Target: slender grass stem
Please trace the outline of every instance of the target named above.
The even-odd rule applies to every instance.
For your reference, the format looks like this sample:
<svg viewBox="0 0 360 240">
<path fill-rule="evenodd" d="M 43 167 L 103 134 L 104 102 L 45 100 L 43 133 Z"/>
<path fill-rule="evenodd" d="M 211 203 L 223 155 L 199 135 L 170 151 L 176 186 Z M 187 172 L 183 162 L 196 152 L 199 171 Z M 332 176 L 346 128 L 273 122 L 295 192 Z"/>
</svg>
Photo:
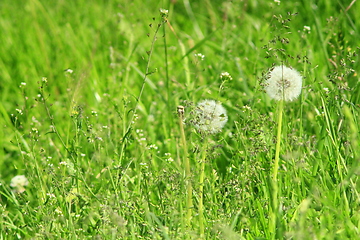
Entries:
<svg viewBox="0 0 360 240">
<path fill-rule="evenodd" d="M 136 115 L 137 108 L 141 100 L 147 79 L 147 76 L 153 73 L 149 71 L 150 67 L 151 60 L 155 44 L 155 43 L 157 39 L 157 35 L 163 23 L 163 19 L 158 25 L 158 26 L 155 31 L 152 41 L 150 49 L 151 50 L 147 52 L 148 54 L 148 59 L 144 76 L 140 90 L 140 92 L 136 100 L 136 104 L 134 108 L 133 114 L 131 118 L 131 120 L 128 126 L 128 131 L 131 129 L 132 123 Z"/>
<path fill-rule="evenodd" d="M 149 71 L 153 52 L 154 50 L 155 43 L 157 39 L 157 35 L 161 27 L 166 21 L 162 18 L 159 24 L 158 24 L 153 36 L 151 45 L 150 50 L 146 53 L 148 53 L 148 60 L 147 60 L 145 72 L 141 86 L 139 94 L 136 99 L 136 103 L 131 116 L 129 120 L 129 124 L 127 125 L 126 130 L 123 137 L 123 143 L 121 148 L 121 152 L 119 158 L 120 164 L 124 156 L 125 149 L 127 136 L 130 134 L 132 128 L 133 122 L 135 118 L 138 106 L 141 100 L 147 79 L 148 75 L 154 73 Z"/>
<path fill-rule="evenodd" d="M 168 56 L 168 52 L 166 36 L 166 27 L 167 26 L 163 25 L 163 36 L 164 48 L 164 52 L 165 70 L 166 82 L 167 96 L 166 100 L 167 100 L 168 109 L 170 109 L 170 113 L 172 110 L 172 106 L 170 106 L 171 91 L 170 82 L 169 73 Z"/>
</svg>

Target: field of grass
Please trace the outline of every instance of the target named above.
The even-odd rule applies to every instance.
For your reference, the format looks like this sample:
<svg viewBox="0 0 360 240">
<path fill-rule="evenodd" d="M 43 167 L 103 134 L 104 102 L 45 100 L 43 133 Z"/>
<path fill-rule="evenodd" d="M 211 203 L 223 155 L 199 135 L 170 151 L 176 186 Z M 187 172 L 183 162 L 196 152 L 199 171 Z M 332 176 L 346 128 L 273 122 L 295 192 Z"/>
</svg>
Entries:
<svg viewBox="0 0 360 240">
<path fill-rule="evenodd" d="M 355 0 L 283 1 L 261 0 L 198 0 L 150 1 L 99 0 L 31 0 L 23 1 L 1 0 L 0 8 L 0 239 L 331 239 L 360 239 L 360 137 L 359 133 L 360 83 L 359 51 L 360 3 Z M 277 64 L 294 68 L 304 77 L 301 95 L 292 102 L 275 101 L 263 90 L 268 70 Z M 211 99 L 222 103 L 229 119 L 220 133 L 207 134 L 194 127 L 196 104 L 205 99 Z M 10 183 L 18 175 L 27 177 L 22 188 Z M 178 113 L 178 106 L 184 106 L 184 114 Z"/>
</svg>

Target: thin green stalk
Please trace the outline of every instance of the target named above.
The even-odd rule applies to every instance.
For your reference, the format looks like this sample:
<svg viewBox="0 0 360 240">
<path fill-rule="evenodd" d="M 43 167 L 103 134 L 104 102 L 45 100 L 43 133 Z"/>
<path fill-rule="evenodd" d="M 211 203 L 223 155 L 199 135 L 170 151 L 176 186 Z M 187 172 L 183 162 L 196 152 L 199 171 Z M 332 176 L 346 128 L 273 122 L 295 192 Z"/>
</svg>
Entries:
<svg viewBox="0 0 360 240">
<path fill-rule="evenodd" d="M 186 225 L 190 227 L 192 215 L 193 202 L 192 204 L 192 189 L 191 178 L 190 159 L 189 161 L 187 146 L 185 134 L 183 121 L 184 107 L 182 106 L 178 106 L 179 126 L 180 128 L 181 140 L 183 151 L 183 160 L 185 171 L 185 180 L 187 191 L 187 195 L 186 206 L 187 210 L 186 219 Z"/>
<path fill-rule="evenodd" d="M 200 239 L 204 239 L 204 216 L 203 214 L 204 210 L 203 206 L 204 196 L 204 190 L 203 192 L 204 187 L 205 167 L 206 156 L 207 144 L 207 139 L 205 139 L 205 145 L 202 151 L 200 166 L 200 170 L 199 187 L 199 204 L 198 208 L 199 212 L 199 219 L 200 235 Z"/>
<path fill-rule="evenodd" d="M 193 81 L 192 83 L 191 78 L 189 64 L 189 60 L 188 56 L 187 56 L 183 58 L 183 66 L 185 74 L 186 83 L 186 87 L 187 87 L 189 92 L 193 90 L 194 86 Z M 185 46 L 179 39 L 178 41 L 179 43 L 182 55 L 186 56 L 186 51 Z"/>
<path fill-rule="evenodd" d="M 129 120 L 129 124 L 127 125 L 125 133 L 122 139 L 121 153 L 120 154 L 119 161 L 121 165 L 121 163 L 124 156 L 125 149 L 127 137 L 131 132 L 132 127 L 137 111 L 138 106 L 141 100 L 147 79 L 148 75 L 150 75 L 155 72 L 150 72 L 149 70 L 153 52 L 154 50 L 155 43 L 157 39 L 157 35 L 161 27 L 166 21 L 163 17 L 161 21 L 159 24 L 158 24 L 153 37 L 150 49 L 147 53 L 148 53 L 148 59 L 146 65 L 145 73 L 144 76 L 138 97 L 137 97 L 135 106 L 133 110 L 133 113 Z M 120 169 L 117 174 L 120 175 Z M 119 183 L 119 181 L 117 181 L 117 186 Z"/>
<path fill-rule="evenodd" d="M 134 108 L 133 114 L 131 118 L 131 120 L 128 126 L 128 131 L 131 129 L 132 123 L 136 115 L 138 105 L 141 100 L 145 86 L 145 85 L 147 81 L 147 76 L 152 74 L 153 73 L 155 72 L 149 72 L 151 60 L 155 43 L 157 39 L 157 35 L 160 28 L 163 23 L 163 20 L 158 26 L 155 31 L 151 45 L 150 51 L 148 51 L 148 59 L 144 76 L 140 90 L 140 92 L 136 100 L 136 104 Z"/>
<path fill-rule="evenodd" d="M 186 49 L 184 44 L 177 35 L 175 31 L 168 20 L 167 19 L 167 23 L 170 29 L 174 34 L 178 41 L 179 46 L 181 51 L 181 54 L 184 56 L 180 59 L 183 60 L 183 66 L 185 74 L 185 84 L 187 88 L 187 90 L 186 95 L 187 93 L 192 91 L 194 87 L 194 83 L 191 80 L 190 70 L 189 65 L 189 60 L 188 56 L 189 52 L 186 52 Z"/>
<path fill-rule="evenodd" d="M 51 127 L 52 132 L 50 133 L 55 133 L 55 134 L 61 143 L 61 144 L 67 152 L 72 159 L 75 160 L 74 157 L 74 153 L 71 151 L 69 149 L 65 143 L 63 139 L 59 133 L 57 129 L 56 125 L 54 121 L 54 117 L 51 114 L 49 106 L 47 102 L 47 98 L 45 95 L 44 88 L 46 87 L 47 83 L 47 78 L 43 77 L 41 83 L 40 90 L 41 98 L 40 98 L 42 103 L 43 103 L 46 113 L 46 114 L 50 121 Z"/>
<path fill-rule="evenodd" d="M 277 137 L 276 146 L 275 159 L 272 178 L 271 184 L 272 186 L 272 205 L 270 215 L 270 229 L 272 234 L 272 239 L 276 239 L 276 232 L 278 215 L 279 205 L 279 188 L 277 176 L 278 177 L 279 160 L 281 144 L 282 122 L 283 109 L 284 101 L 280 99 L 278 107 L 278 120 Z"/>
<path fill-rule="evenodd" d="M 169 70 L 168 59 L 168 53 L 166 37 L 166 27 L 167 26 L 163 25 L 163 32 L 164 48 L 164 52 L 165 70 L 166 82 L 167 96 L 166 100 L 167 100 L 168 109 L 171 109 L 169 112 L 171 112 L 172 111 L 172 106 L 170 106 L 171 91 L 170 86 Z"/>
<path fill-rule="evenodd" d="M 281 144 L 281 140 L 282 124 L 283 106 L 283 100 L 280 100 L 279 103 L 279 107 L 278 112 L 279 110 L 278 117 L 278 122 L 277 137 L 276 146 L 275 159 L 273 173 L 273 180 L 276 181 L 277 181 L 278 170 L 279 166 L 279 159 Z"/>
</svg>

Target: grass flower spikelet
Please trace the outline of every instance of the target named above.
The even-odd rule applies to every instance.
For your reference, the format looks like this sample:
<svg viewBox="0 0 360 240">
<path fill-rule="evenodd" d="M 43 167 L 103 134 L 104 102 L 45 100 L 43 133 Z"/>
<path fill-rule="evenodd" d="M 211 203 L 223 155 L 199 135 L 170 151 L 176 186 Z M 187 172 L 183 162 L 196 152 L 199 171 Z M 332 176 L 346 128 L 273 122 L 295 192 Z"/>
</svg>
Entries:
<svg viewBox="0 0 360 240">
<path fill-rule="evenodd" d="M 194 112 L 195 116 L 193 120 L 193 125 L 200 131 L 206 133 L 214 134 L 220 132 L 226 123 L 228 119 L 227 113 L 225 108 L 221 104 L 213 100 L 204 100 L 199 102 Z"/>
<path fill-rule="evenodd" d="M 285 66 L 276 66 L 269 72 L 268 77 L 265 83 L 265 90 L 269 96 L 273 99 L 277 100 L 292 101 L 298 98 L 301 92 L 302 86 L 302 76 L 295 69 L 289 68 Z"/>
</svg>

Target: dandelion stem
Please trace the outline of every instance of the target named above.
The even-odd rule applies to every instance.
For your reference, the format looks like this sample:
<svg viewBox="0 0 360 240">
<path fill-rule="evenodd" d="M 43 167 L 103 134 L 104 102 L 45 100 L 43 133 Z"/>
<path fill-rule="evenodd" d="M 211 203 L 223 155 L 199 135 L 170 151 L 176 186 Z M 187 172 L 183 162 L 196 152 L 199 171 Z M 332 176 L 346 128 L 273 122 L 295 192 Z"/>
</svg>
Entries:
<svg viewBox="0 0 360 240">
<path fill-rule="evenodd" d="M 178 106 L 179 125 L 180 127 L 181 141 L 183 149 L 183 156 L 185 172 L 185 179 L 187 190 L 187 195 L 186 206 L 187 210 L 186 219 L 186 226 L 190 226 L 192 215 L 192 193 L 191 174 L 190 163 L 188 155 L 186 140 L 183 121 L 184 107 L 182 106 Z"/>
<path fill-rule="evenodd" d="M 203 206 L 204 196 L 204 190 L 203 192 L 204 187 L 205 167 L 206 154 L 207 146 L 207 139 L 205 139 L 205 145 L 201 152 L 202 152 L 201 160 L 200 165 L 200 169 L 199 188 L 199 204 L 198 208 L 199 212 L 199 219 L 200 235 L 200 239 L 204 239 L 204 216 L 203 214 L 204 210 Z"/>
<path fill-rule="evenodd" d="M 283 107 L 284 105 L 282 100 L 279 101 L 278 110 L 278 120 L 276 144 L 275 158 L 273 171 L 272 180 L 272 206 L 270 216 L 270 221 L 271 230 L 273 235 L 273 239 L 277 238 L 276 237 L 277 220 L 278 216 L 279 204 L 279 190 L 278 181 L 277 176 L 278 178 L 279 159 L 281 144 L 282 123 Z"/>
<path fill-rule="evenodd" d="M 276 146 L 275 159 L 273 173 L 273 180 L 276 181 L 277 181 L 278 170 L 279 166 L 279 159 L 281 144 L 281 140 L 282 124 L 283 106 L 283 100 L 281 100 L 279 101 L 278 118 L 278 124 L 277 133 Z"/>
</svg>

